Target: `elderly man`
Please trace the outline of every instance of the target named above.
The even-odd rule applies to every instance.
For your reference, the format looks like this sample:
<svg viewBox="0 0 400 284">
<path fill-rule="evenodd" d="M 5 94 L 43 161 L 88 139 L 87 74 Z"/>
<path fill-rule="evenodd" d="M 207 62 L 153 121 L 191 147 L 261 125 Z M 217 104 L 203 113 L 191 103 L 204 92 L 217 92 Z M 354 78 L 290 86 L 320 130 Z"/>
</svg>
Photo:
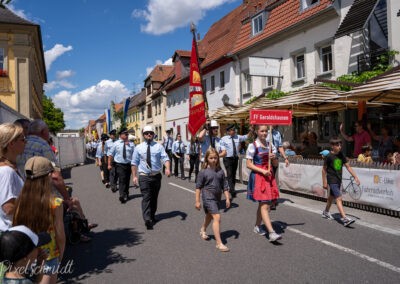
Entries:
<svg viewBox="0 0 400 284">
<path fill-rule="evenodd" d="M 203 130 L 200 131 L 199 134 L 198 138 L 201 144 L 201 162 L 204 162 L 204 157 L 207 150 L 211 147 L 216 149 L 219 154 L 220 158 L 226 156 L 226 153 L 225 146 L 221 144 L 221 140 L 218 136 L 218 132 L 219 128 L 217 121 L 213 120 L 212 119 L 209 125 L 208 124 L 204 125 Z M 208 130 L 208 134 L 206 134 L 207 129 Z"/>
<path fill-rule="evenodd" d="M 27 142 L 25 146 L 24 153 L 18 156 L 17 160 L 17 164 L 19 172 L 24 179 L 26 179 L 24 167 L 27 160 L 34 156 L 39 156 L 44 157 L 48 159 L 56 165 L 58 165 L 58 162 L 48 142 L 49 138 L 49 130 L 47 124 L 43 120 L 37 119 L 31 122 L 29 126 L 28 135 L 26 138 Z M 55 171 L 52 177 L 52 181 L 54 186 L 62 197 L 67 207 L 76 210 L 80 214 L 81 218 L 86 219 L 78 199 L 71 197 L 66 189 L 65 183 L 60 171 Z M 97 226 L 97 224 L 89 224 L 89 228 L 93 228 Z"/>
<path fill-rule="evenodd" d="M 156 222 L 155 216 L 157 208 L 158 197 L 161 186 L 161 181 L 162 177 L 161 173 L 163 163 L 165 166 L 165 174 L 168 178 L 170 175 L 170 163 L 169 158 L 163 146 L 153 140 L 155 134 L 152 126 L 148 125 L 143 128 L 143 136 L 145 141 L 136 146 L 131 163 L 132 167 L 133 183 L 140 186 L 141 193 L 143 194 L 142 205 L 142 214 L 147 230 L 152 230 L 153 226 Z"/>
</svg>

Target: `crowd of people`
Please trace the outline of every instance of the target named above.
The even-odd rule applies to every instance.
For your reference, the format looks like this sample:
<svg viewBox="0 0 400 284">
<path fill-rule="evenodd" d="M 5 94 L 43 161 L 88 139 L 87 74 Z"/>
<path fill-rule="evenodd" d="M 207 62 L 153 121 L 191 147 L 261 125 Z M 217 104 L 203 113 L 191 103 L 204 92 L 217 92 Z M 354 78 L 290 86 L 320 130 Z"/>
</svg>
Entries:
<svg viewBox="0 0 400 284">
<path fill-rule="evenodd" d="M 23 279 L 13 269 L 25 263 L 27 256 L 32 256 L 30 265 L 25 267 L 24 273 L 29 268 L 40 272 L 31 274 L 35 277 L 34 281 L 45 283 L 57 283 L 57 271 L 62 259 L 67 238 L 64 229 L 64 215 L 73 210 L 79 217 L 89 230 L 98 225 L 88 223 L 82 207 L 78 198 L 70 196 L 58 165 L 56 155 L 57 151 L 51 144 L 49 129 L 45 122 L 39 119 L 31 121 L 24 119 L 20 119 L 12 123 L 5 123 L 0 125 L 0 182 L 2 186 L 0 193 L 0 259 L 1 265 L 0 270 L 3 283 L 10 283 L 16 279 Z M 50 238 L 48 242 L 40 244 L 37 237 L 43 233 L 48 234 Z M 79 232 L 81 242 L 87 242 L 91 240 L 89 236 Z M 25 284 L 34 280 L 26 279 Z M 16 253 L 19 245 L 22 249 Z M 39 261 L 33 261 L 36 257 Z M 36 246 L 39 250 L 34 249 Z"/>
</svg>

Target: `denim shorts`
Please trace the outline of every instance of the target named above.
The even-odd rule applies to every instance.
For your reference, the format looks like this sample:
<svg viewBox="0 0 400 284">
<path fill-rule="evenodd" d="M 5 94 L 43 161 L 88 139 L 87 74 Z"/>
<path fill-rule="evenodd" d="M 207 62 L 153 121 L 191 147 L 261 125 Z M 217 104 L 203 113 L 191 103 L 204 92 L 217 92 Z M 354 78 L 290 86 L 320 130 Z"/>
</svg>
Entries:
<svg viewBox="0 0 400 284">
<path fill-rule="evenodd" d="M 339 184 L 329 184 L 329 189 L 330 195 L 334 197 L 335 198 L 341 197 L 342 196 L 341 189 L 341 185 Z"/>
<path fill-rule="evenodd" d="M 57 257 L 50 260 L 46 260 L 43 267 L 43 273 L 47 275 L 57 274 L 58 273 L 60 262 L 59 264 L 59 260 Z"/>
</svg>

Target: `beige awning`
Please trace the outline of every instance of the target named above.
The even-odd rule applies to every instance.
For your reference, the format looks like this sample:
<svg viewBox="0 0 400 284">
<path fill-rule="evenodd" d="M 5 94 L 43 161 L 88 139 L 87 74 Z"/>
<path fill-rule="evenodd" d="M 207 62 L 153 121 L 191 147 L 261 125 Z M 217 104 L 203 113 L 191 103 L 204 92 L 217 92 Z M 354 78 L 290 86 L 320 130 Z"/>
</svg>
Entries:
<svg viewBox="0 0 400 284">
<path fill-rule="evenodd" d="M 241 107 L 232 108 L 226 106 L 218 109 L 211 117 L 221 122 L 226 122 L 243 119 L 248 119 L 250 109 L 274 109 L 291 110 L 293 115 L 294 116 L 301 117 L 330 112 L 351 108 L 357 108 L 358 102 L 345 97 L 346 93 L 341 91 L 318 84 L 314 84 L 292 92 L 285 96 L 278 99 L 269 99 L 264 97 L 257 100 L 248 105 L 245 105 Z"/>
<path fill-rule="evenodd" d="M 353 89 L 346 94 L 346 98 L 352 100 L 372 102 L 379 103 L 400 103 L 400 66 L 397 66 L 389 71 L 368 81 L 364 84 Z"/>
</svg>

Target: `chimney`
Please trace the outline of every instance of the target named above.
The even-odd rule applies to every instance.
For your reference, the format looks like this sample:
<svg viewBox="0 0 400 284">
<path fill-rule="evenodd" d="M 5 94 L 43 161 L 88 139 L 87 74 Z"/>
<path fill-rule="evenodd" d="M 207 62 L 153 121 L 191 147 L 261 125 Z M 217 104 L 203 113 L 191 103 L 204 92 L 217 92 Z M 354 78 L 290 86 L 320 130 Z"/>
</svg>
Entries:
<svg viewBox="0 0 400 284">
<path fill-rule="evenodd" d="M 197 33 L 197 41 L 200 41 L 200 33 Z"/>
</svg>

